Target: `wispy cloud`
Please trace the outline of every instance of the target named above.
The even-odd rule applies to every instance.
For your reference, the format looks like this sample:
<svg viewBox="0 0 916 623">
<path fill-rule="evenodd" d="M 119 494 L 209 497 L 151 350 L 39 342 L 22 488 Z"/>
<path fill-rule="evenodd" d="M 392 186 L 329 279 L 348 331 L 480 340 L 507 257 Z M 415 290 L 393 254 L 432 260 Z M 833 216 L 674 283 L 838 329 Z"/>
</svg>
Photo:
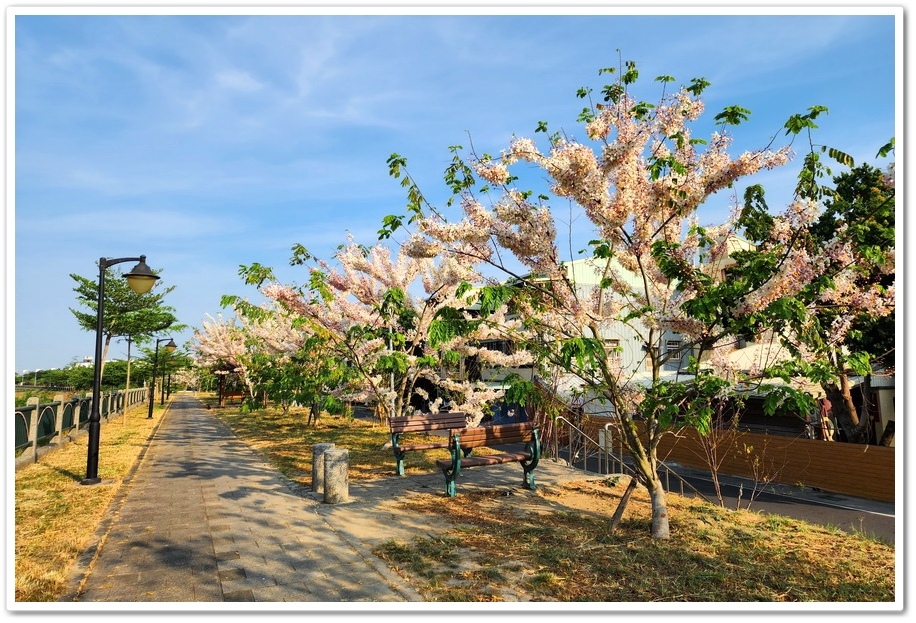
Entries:
<svg viewBox="0 0 916 623">
<path fill-rule="evenodd" d="M 785 117 L 815 103 L 831 107 L 817 138 L 868 159 L 894 132 L 892 18 L 811 15 L 787 18 L 776 14 L 669 14 L 616 15 L 609 9 L 594 15 L 445 15 L 128 15 L 15 16 L 15 225 L 16 297 L 27 301 L 57 290 L 40 313 L 16 314 L 17 342 L 27 343 L 50 326 L 61 327 L 53 341 L 64 355 L 47 354 L 57 366 L 84 350 L 85 337 L 66 327 L 70 271 L 88 275 L 97 257 L 146 253 L 177 288 L 175 301 L 182 319 L 190 323 L 217 309 L 220 295 L 245 289 L 236 273 L 239 264 L 262 262 L 295 281 L 302 271 L 288 266 L 290 247 L 297 242 L 328 258 L 350 231 L 359 243 L 372 244 L 384 214 L 404 212 L 405 192 L 388 174 L 385 160 L 393 151 L 404 155 L 427 197 L 440 208 L 449 195 L 441 176 L 451 157 L 447 147 L 458 144 L 497 155 L 515 134 L 532 136 L 540 120 L 576 139 L 585 139 L 577 118 L 585 103 L 575 96 L 580 87 L 593 86 L 592 98 L 600 102 L 602 85 L 613 80 L 597 70 L 636 60 L 642 77 L 633 92 L 651 102 L 663 91 L 653 78 L 666 73 L 681 82 L 704 76 L 714 85 L 704 94 L 710 114 L 695 129 L 696 137 L 707 138 L 715 125 L 711 117 L 726 104 L 752 109 L 751 122 L 734 130 L 736 151 L 763 146 L 780 133 Z M 767 174 L 768 197 L 777 202 L 792 191 L 795 169 Z M 16 353 L 17 368 L 50 365 L 29 349 Z M 709 201 L 712 213 L 727 213 L 730 197 Z"/>
</svg>

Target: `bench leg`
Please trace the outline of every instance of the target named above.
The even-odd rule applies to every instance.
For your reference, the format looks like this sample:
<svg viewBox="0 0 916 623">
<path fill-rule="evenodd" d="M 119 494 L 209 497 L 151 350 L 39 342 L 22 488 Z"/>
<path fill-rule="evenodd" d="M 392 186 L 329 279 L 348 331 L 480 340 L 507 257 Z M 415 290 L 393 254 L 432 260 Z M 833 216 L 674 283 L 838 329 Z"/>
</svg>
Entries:
<svg viewBox="0 0 916 623">
<path fill-rule="evenodd" d="M 449 497 L 455 497 L 457 493 L 456 490 L 456 486 L 457 470 L 442 470 L 445 477 L 446 485 L 446 495 Z"/>
<path fill-rule="evenodd" d="M 443 468 L 443 473 L 445 477 L 446 485 L 446 495 L 449 497 L 454 497 L 457 495 L 456 486 L 456 481 L 461 471 L 460 461 L 456 464 L 453 460 L 451 468 Z"/>
<path fill-rule="evenodd" d="M 394 450 L 394 455 L 396 463 L 396 475 L 401 476 L 405 476 L 404 457 L 405 453 Z"/>
<path fill-rule="evenodd" d="M 526 489 L 532 490 L 536 489 L 533 470 L 529 470 L 526 468 L 524 468 L 524 485 Z"/>
</svg>

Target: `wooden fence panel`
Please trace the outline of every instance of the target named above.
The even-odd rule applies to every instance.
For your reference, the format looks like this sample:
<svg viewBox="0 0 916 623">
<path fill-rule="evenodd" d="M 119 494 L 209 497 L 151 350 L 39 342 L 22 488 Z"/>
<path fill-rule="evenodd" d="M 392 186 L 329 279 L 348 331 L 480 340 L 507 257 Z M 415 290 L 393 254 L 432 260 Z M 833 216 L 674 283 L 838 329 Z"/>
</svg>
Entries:
<svg viewBox="0 0 916 623">
<path fill-rule="evenodd" d="M 813 487 L 829 492 L 894 503 L 895 499 L 895 449 L 891 447 L 834 442 L 734 431 L 720 431 L 721 440 L 717 447 L 717 455 L 722 460 L 718 473 L 741 477 L 752 478 L 764 476 L 780 484 Z M 696 430 L 685 430 L 678 433 L 665 435 L 659 446 L 658 456 L 661 460 L 675 462 L 688 467 L 709 471 L 708 463 Z"/>
</svg>

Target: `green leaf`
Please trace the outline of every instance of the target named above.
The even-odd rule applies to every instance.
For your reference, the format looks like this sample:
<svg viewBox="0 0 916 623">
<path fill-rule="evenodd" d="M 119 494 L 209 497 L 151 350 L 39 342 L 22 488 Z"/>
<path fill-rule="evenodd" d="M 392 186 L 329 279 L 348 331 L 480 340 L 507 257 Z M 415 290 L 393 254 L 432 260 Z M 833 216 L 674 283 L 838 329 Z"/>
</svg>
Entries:
<svg viewBox="0 0 916 623">
<path fill-rule="evenodd" d="M 878 150 L 876 157 L 886 157 L 889 153 L 895 149 L 895 138 L 892 137 L 888 143 L 887 143 Z"/>
<path fill-rule="evenodd" d="M 687 91 L 691 93 L 695 96 L 699 96 L 707 87 L 711 86 L 711 83 L 704 78 L 694 78 L 686 89 Z"/>
<path fill-rule="evenodd" d="M 830 157 L 839 163 L 850 167 L 854 167 L 854 160 L 850 155 L 835 148 L 824 146 L 822 148 L 822 152 L 826 152 Z"/>
<path fill-rule="evenodd" d="M 506 304 L 518 293 L 518 289 L 510 285 L 489 285 L 481 288 L 479 295 L 480 312 L 483 317 L 487 317 Z"/>
<path fill-rule="evenodd" d="M 441 307 L 436 313 L 429 327 L 428 334 L 430 347 L 437 348 L 442 344 L 447 342 L 457 337 L 469 334 L 478 324 L 467 319 L 461 311 L 450 307 Z"/>
</svg>

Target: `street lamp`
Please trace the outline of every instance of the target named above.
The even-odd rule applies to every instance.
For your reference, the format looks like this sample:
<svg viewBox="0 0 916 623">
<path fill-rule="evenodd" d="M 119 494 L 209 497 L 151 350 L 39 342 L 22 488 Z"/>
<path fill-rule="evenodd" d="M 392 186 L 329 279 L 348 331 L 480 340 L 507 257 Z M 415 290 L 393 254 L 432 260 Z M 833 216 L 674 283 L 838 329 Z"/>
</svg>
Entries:
<svg viewBox="0 0 916 623">
<path fill-rule="evenodd" d="M 163 348 L 170 353 L 175 351 L 177 347 L 172 338 L 167 338 L 157 339 L 155 348 L 154 361 L 150 391 L 148 414 L 148 419 L 153 418 L 153 405 L 155 401 L 155 388 L 156 370 L 158 362 L 158 352 L 159 344 L 168 340 L 168 344 Z"/>
<path fill-rule="evenodd" d="M 112 259 L 100 258 L 99 265 L 96 338 L 91 410 L 88 422 L 88 444 L 86 477 L 80 483 L 87 485 L 101 483 L 98 473 L 100 431 L 100 392 L 102 363 L 102 344 L 104 301 L 104 282 L 106 269 L 116 264 L 134 261 L 138 262 L 125 277 L 130 288 L 136 293 L 141 295 L 149 292 L 158 277 L 145 263 L 146 256 L 142 255 L 137 258 L 120 258 Z"/>
</svg>

